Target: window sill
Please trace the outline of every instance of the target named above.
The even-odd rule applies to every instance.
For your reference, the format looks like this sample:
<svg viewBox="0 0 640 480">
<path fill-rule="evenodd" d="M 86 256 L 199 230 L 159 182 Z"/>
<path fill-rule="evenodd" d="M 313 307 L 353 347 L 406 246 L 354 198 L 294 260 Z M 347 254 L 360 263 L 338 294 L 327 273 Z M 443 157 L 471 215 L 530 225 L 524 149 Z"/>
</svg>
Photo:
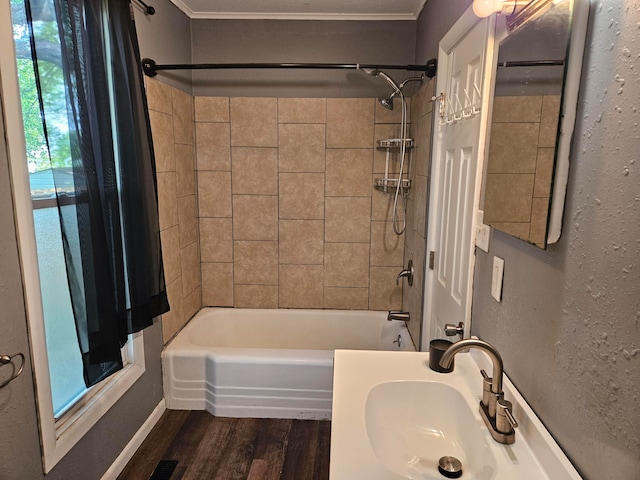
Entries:
<svg viewBox="0 0 640 480">
<path fill-rule="evenodd" d="M 98 421 L 135 383 L 143 374 L 145 370 L 143 333 L 138 333 L 129 341 L 133 362 L 127 365 L 119 372 L 91 389 L 80 402 L 56 421 L 53 417 L 51 408 L 46 408 L 47 412 L 43 412 L 44 408 L 40 406 L 40 422 L 43 451 L 43 464 L 44 474 L 48 473 Z M 43 403 L 47 403 L 46 397 Z"/>
</svg>

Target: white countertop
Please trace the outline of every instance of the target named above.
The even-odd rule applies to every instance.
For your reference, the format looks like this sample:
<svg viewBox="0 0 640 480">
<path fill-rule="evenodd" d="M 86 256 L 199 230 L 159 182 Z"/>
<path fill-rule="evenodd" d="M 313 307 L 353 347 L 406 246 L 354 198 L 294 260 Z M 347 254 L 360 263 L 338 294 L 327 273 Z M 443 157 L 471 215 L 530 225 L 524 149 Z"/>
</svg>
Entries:
<svg viewBox="0 0 640 480">
<path fill-rule="evenodd" d="M 407 478 L 389 470 L 375 454 L 369 442 L 365 420 L 365 407 L 369 391 L 377 384 L 396 381 L 417 381 L 445 383 L 458 390 L 470 406 L 477 424 L 496 460 L 496 471 L 482 474 L 481 480 L 499 479 L 564 480 L 576 480 L 581 478 L 530 408 L 505 375 L 504 382 L 505 398 L 513 402 L 513 412 L 520 426 L 516 431 L 516 442 L 511 445 L 503 445 L 493 441 L 477 410 L 482 391 L 482 378 L 479 372 L 480 367 L 491 373 L 491 366 L 486 356 L 478 350 L 456 355 L 454 372 L 447 374 L 434 372 L 428 368 L 428 353 L 418 352 L 364 351 L 337 350 L 335 354 L 330 469 L 330 480 L 393 480 Z M 403 409 L 403 398 L 397 398 L 397 408 Z M 462 480 L 475 478 L 469 474 L 464 474 Z"/>
</svg>

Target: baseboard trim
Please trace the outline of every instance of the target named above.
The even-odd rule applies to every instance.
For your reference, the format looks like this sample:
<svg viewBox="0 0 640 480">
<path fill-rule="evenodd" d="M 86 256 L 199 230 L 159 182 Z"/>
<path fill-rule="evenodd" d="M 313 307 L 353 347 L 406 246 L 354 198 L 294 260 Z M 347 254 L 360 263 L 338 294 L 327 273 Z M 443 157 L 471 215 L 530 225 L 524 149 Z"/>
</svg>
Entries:
<svg viewBox="0 0 640 480">
<path fill-rule="evenodd" d="M 158 404 L 140 428 L 135 434 L 120 454 L 102 477 L 101 480 L 115 480 L 124 469 L 144 440 L 159 420 L 166 409 L 164 397 Z"/>
</svg>

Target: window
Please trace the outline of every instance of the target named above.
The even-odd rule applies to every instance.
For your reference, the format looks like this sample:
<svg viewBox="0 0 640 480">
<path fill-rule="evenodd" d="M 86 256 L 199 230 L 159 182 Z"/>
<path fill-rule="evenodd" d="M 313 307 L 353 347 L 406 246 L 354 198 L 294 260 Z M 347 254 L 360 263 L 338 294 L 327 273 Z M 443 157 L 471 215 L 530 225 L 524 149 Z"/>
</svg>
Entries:
<svg viewBox="0 0 640 480">
<path fill-rule="evenodd" d="M 69 195 L 67 205 L 60 207 L 66 216 L 75 214 L 73 176 L 70 172 L 71 166 L 69 128 L 66 116 L 63 75 L 59 55 L 59 38 L 51 22 L 34 22 L 34 27 L 49 39 L 52 53 L 46 58 L 40 59 L 42 71 L 45 75 L 41 80 L 43 100 L 55 116 L 48 133 L 51 155 L 48 150 L 40 114 L 40 101 L 35 78 L 23 3 L 13 0 L 11 4 L 14 22 L 13 27 L 26 150 L 26 161 L 28 166 L 40 284 L 54 417 L 58 418 L 88 392 L 83 379 L 81 356 L 76 336 L 68 283 L 62 280 L 66 270 L 56 195 L 56 184 Z"/>
<path fill-rule="evenodd" d="M 25 42 L 24 9 L 22 0 L 0 3 L 0 83 L 6 124 L 14 198 L 28 315 L 33 368 L 35 375 L 44 471 L 48 472 L 99 419 L 135 382 L 144 372 L 143 332 L 132 334 L 122 350 L 123 369 L 90 388 L 85 387 L 83 376 L 83 364 L 73 317 L 71 294 L 66 279 L 65 255 L 59 225 L 61 216 L 75 214 L 76 204 L 71 167 L 69 128 L 61 66 L 56 62 L 55 53 L 39 60 L 40 71 L 48 75 L 44 82 L 41 77 L 42 101 L 47 103 L 50 111 L 59 111 L 61 115 L 49 119 L 46 138 L 40 119 L 38 92 L 35 88 L 32 60 L 24 54 Z M 54 20 L 34 25 L 55 44 L 58 39 Z M 62 186 L 69 184 L 68 195 L 60 195 Z M 54 180 L 57 188 L 57 200 L 52 192 Z"/>
</svg>

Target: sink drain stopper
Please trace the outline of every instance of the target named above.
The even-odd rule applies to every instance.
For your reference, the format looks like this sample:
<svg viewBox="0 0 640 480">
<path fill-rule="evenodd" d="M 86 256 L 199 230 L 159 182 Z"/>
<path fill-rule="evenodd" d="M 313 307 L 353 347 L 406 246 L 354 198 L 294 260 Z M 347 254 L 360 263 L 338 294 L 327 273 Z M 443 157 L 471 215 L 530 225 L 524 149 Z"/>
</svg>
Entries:
<svg viewBox="0 0 640 480">
<path fill-rule="evenodd" d="M 438 471 L 444 476 L 448 478 L 458 478 L 462 476 L 462 465 L 460 461 L 455 457 L 451 456 L 444 456 L 439 459 Z"/>
</svg>

